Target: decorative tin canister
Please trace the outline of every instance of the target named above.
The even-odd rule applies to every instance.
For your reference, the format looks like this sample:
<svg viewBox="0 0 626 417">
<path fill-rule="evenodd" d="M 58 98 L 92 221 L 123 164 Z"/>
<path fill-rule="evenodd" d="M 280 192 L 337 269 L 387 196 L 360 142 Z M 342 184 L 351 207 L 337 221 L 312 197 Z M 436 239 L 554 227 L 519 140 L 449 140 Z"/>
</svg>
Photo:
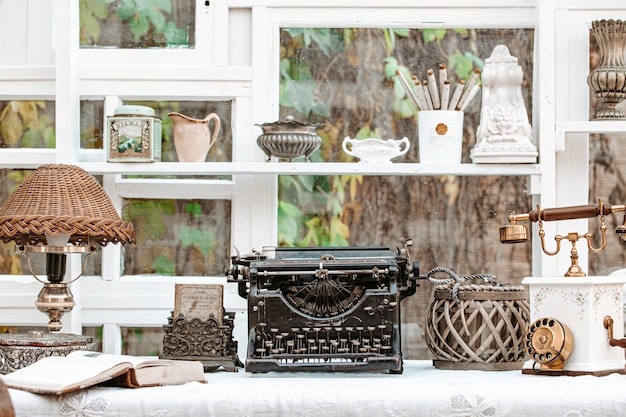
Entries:
<svg viewBox="0 0 626 417">
<path fill-rule="evenodd" d="M 153 162 L 161 160 L 161 120 L 155 116 L 154 109 L 145 106 L 125 105 L 116 108 L 113 116 L 107 117 L 106 153 L 108 162 Z"/>
<path fill-rule="evenodd" d="M 467 277 L 460 277 L 445 268 L 437 268 L 428 272 L 429 280 L 435 283 L 434 299 L 428 307 L 426 325 L 426 340 L 429 348 L 435 357 L 434 364 L 438 369 L 510 370 L 522 368 L 526 355 L 524 347 L 524 340 L 528 327 L 530 311 L 524 287 L 498 284 L 492 275 L 474 275 Z M 431 279 L 433 272 L 447 272 L 455 279 L 447 280 Z M 484 284 L 460 283 L 465 280 L 473 280 L 483 278 Z"/>
</svg>

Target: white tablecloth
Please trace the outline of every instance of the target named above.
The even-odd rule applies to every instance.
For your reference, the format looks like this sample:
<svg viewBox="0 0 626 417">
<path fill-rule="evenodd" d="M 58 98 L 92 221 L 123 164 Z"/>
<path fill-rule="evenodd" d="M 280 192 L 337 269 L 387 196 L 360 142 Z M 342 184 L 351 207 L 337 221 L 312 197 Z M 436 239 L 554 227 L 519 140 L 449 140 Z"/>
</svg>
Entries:
<svg viewBox="0 0 626 417">
<path fill-rule="evenodd" d="M 183 416 L 227 416 L 344 417 L 357 416 L 380 417 L 438 416 L 463 417 L 512 416 L 565 416 L 569 417 L 598 416 L 609 417 L 626 415 L 626 375 L 559 377 L 524 375 L 519 371 L 451 371 L 435 369 L 429 361 L 405 361 L 404 373 L 400 375 L 369 373 L 283 373 L 253 374 L 242 371 L 235 373 L 222 372 L 207 374 L 207 384 L 195 383 L 175 386 L 135 389 L 96 387 L 58 397 L 33 394 L 17 390 L 9 390 L 17 417 L 57 416 L 93 417 L 100 416 L 144 416 L 148 417 Z"/>
</svg>

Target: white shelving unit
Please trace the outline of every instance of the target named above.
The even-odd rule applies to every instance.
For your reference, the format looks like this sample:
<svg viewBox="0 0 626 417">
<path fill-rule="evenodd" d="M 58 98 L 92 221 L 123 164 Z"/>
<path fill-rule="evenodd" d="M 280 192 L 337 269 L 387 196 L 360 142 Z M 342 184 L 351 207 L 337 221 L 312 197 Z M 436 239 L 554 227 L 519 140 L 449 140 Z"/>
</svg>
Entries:
<svg viewBox="0 0 626 417">
<path fill-rule="evenodd" d="M 105 189 L 119 207 L 122 197 L 225 198 L 232 200 L 232 241 L 245 250 L 276 241 L 277 175 L 349 174 L 415 176 L 457 175 L 462 176 L 528 176 L 528 192 L 544 207 L 587 203 L 588 133 L 626 131 L 619 122 L 585 121 L 588 89 L 581 81 L 588 71 L 588 35 L 584 26 L 595 17 L 626 17 L 624 1 L 611 0 L 600 3 L 578 0 L 477 0 L 470 5 L 465 0 L 444 0 L 437 2 L 401 0 L 376 1 L 372 0 L 235 0 L 206 2 L 196 0 L 197 47 L 193 51 L 78 49 L 78 1 L 43 2 L 36 0 L 5 0 L 0 3 L 0 36 L 17 40 L 15 44 L 0 43 L 0 100 L 33 99 L 56 100 L 57 149 L 0 149 L 0 168 L 34 168 L 45 163 L 77 164 L 93 174 L 103 176 Z M 368 27 L 458 28 L 532 28 L 536 29 L 533 113 L 533 128 L 540 155 L 538 164 L 492 165 L 461 164 L 455 165 L 400 163 L 387 164 L 288 162 L 265 162 L 265 156 L 256 145 L 257 131 L 253 124 L 276 119 L 278 110 L 280 27 Z M 105 163 L 102 153 L 78 149 L 80 99 L 104 100 L 109 115 L 118 100 L 233 100 L 233 163 Z M 104 249 L 102 277 L 85 277 L 75 283 L 73 288 L 78 304 L 65 323 L 64 331 L 80 333 L 82 325 L 103 325 L 105 351 L 120 352 L 120 326 L 161 326 L 172 308 L 174 282 L 223 282 L 224 278 L 120 276 L 119 248 Z M 0 281 L 0 324 L 41 324 L 42 318 L 32 305 L 39 287 L 32 277 L 1 276 Z M 237 312 L 240 348 L 245 350 L 245 302 L 232 292 L 226 295 L 226 307 Z M 553 275 L 561 268 L 557 259 L 544 259 L 539 248 L 534 250 L 533 275 Z M 126 179 L 122 175 L 189 176 L 174 183 L 167 179 Z M 231 176 L 226 179 L 202 180 L 191 178 L 196 175 Z M 69 272 L 80 267 L 72 260 Z"/>
</svg>

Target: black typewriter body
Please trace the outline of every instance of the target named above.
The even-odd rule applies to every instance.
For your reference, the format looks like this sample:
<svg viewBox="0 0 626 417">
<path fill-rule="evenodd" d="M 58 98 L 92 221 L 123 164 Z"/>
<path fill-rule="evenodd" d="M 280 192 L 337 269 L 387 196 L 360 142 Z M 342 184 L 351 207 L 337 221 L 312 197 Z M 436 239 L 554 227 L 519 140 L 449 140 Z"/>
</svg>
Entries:
<svg viewBox="0 0 626 417">
<path fill-rule="evenodd" d="M 229 273 L 231 281 L 238 281 L 240 295 L 248 300 L 248 322 L 249 338 L 245 369 L 250 372 L 287 371 L 387 371 L 391 373 L 402 373 L 400 317 L 400 303 L 403 298 L 415 293 L 415 279 L 409 276 L 413 267 L 406 256 L 398 255 L 386 247 L 294 248 L 269 248 L 246 256 L 233 258 L 233 266 Z"/>
</svg>

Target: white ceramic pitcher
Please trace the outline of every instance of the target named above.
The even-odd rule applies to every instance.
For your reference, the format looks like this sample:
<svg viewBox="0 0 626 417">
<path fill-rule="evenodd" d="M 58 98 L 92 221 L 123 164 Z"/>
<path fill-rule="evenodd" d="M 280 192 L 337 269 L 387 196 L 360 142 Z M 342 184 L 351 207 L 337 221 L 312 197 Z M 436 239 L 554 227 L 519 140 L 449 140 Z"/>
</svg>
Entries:
<svg viewBox="0 0 626 417">
<path fill-rule="evenodd" d="M 204 162 L 209 151 L 216 140 L 221 128 L 221 124 L 219 116 L 215 113 L 211 113 L 203 119 L 195 119 L 176 112 L 172 112 L 167 115 L 172 119 L 174 126 L 173 134 L 175 147 L 179 162 Z M 211 133 L 210 121 L 214 122 L 214 127 Z"/>
</svg>

